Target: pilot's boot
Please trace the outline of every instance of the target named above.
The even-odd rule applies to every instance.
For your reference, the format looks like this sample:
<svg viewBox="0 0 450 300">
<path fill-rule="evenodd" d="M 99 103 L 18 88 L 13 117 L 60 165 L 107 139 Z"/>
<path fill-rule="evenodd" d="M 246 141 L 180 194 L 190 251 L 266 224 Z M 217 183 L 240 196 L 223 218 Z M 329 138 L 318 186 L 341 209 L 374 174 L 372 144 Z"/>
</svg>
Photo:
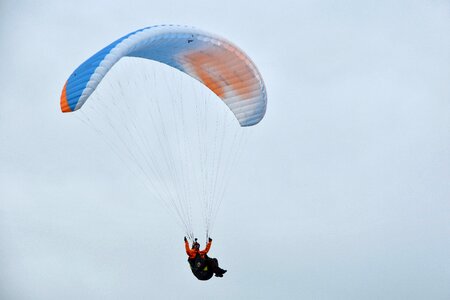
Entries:
<svg viewBox="0 0 450 300">
<path fill-rule="evenodd" d="M 218 277 L 223 277 L 223 273 L 224 274 L 228 271 L 220 268 L 217 268 L 216 273 L 215 271 L 215 276 Z"/>
</svg>

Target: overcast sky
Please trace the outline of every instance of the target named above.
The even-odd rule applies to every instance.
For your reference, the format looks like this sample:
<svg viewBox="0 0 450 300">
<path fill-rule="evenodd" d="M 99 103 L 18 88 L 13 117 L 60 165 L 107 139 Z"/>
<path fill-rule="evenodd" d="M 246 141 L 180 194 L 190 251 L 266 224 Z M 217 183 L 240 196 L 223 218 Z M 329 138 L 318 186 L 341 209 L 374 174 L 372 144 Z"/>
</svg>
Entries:
<svg viewBox="0 0 450 300">
<path fill-rule="evenodd" d="M 450 299 L 450 3 L 446 1 L 184 1 L 81 1 L 41 1 L 1 0 L 0 5 L 0 177 L 0 298 L 11 300 L 34 299 L 178 299 L 184 297 L 231 299 Z M 221 279 L 199 282 L 190 273 L 183 247 L 183 233 L 171 218 L 124 169 L 103 143 L 77 120 L 60 113 L 59 100 L 61 90 L 70 73 L 84 60 L 107 44 L 127 33 L 146 26 L 167 23 L 191 25 L 225 37 L 241 47 L 257 64 L 267 86 L 269 104 L 265 119 L 254 129 L 216 222 L 211 252 L 229 272 Z"/>
</svg>

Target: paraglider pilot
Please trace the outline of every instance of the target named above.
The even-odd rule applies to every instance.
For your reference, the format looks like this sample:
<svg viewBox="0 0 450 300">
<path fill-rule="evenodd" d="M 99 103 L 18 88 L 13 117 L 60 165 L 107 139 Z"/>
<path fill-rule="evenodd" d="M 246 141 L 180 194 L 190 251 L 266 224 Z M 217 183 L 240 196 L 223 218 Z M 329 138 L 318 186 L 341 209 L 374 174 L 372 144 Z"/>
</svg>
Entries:
<svg viewBox="0 0 450 300">
<path fill-rule="evenodd" d="M 215 258 L 211 258 L 207 256 L 207 254 L 210 248 L 213 240 L 209 238 L 205 249 L 200 251 L 200 245 L 197 241 L 196 237 L 190 249 L 189 243 L 186 237 L 184 237 L 185 246 L 186 252 L 189 258 L 188 259 L 191 269 L 195 277 L 200 280 L 208 280 L 214 275 L 217 277 L 223 277 L 223 274 L 227 272 L 226 270 L 220 268 L 218 264 L 218 260 Z"/>
</svg>

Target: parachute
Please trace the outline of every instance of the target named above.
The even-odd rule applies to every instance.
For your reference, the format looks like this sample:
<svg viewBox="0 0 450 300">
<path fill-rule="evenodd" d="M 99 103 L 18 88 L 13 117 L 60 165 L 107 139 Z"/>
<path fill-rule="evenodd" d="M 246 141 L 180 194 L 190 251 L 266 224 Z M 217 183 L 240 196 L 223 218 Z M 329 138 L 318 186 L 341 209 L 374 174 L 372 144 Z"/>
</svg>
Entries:
<svg viewBox="0 0 450 300">
<path fill-rule="evenodd" d="M 61 97 L 61 111 L 70 112 L 80 109 L 98 85 L 108 71 L 124 56 L 145 58 L 163 63 L 173 67 L 195 78 L 200 81 L 222 99 L 234 114 L 241 126 L 251 126 L 257 124 L 263 117 L 265 113 L 267 100 L 265 88 L 262 78 L 254 64 L 243 52 L 226 40 L 192 28 L 181 26 L 165 25 L 144 28 L 126 35 L 102 49 L 78 67 L 71 75 L 64 86 Z"/>
<path fill-rule="evenodd" d="M 226 180 L 224 176 L 231 170 L 232 154 L 238 152 L 241 144 L 236 141 L 242 132 L 229 121 L 230 111 L 239 124 L 239 128 L 252 126 L 260 122 L 265 115 L 267 103 L 266 87 L 256 66 L 246 54 L 236 46 L 223 38 L 191 27 L 175 25 L 158 25 L 140 29 L 125 35 L 102 49 L 85 61 L 70 75 L 63 88 L 60 100 L 61 111 L 67 113 L 79 110 L 94 96 L 103 79 L 116 69 L 115 65 L 124 58 L 141 58 L 135 64 L 139 66 L 146 60 L 154 61 L 176 69 L 195 79 L 221 99 L 229 110 L 219 117 L 219 107 L 209 99 L 193 103 L 193 99 L 175 99 L 176 97 L 183 98 L 184 92 L 176 91 L 174 99 L 153 99 L 143 101 L 138 105 L 147 105 L 138 107 L 132 102 L 144 97 L 140 95 L 127 96 L 124 86 L 126 83 L 138 86 L 132 74 L 117 81 L 116 89 L 105 97 L 97 95 L 92 107 L 95 112 L 81 119 L 101 135 L 111 134 L 110 143 L 120 157 L 126 156 L 137 165 L 134 169 L 143 174 L 144 180 L 154 194 L 165 202 L 169 202 L 180 219 L 188 237 L 194 236 L 191 224 L 191 198 L 201 198 L 205 208 L 206 237 L 210 234 L 212 220 L 220 205 L 212 203 L 218 196 L 215 190 L 219 181 L 222 185 L 221 190 L 225 190 Z M 151 80 L 145 71 L 141 78 L 147 80 L 149 85 L 162 81 L 160 74 L 155 74 Z M 187 131 L 195 121 L 199 124 L 190 134 Z M 101 113 L 107 125 L 101 125 L 99 121 Z M 231 146 L 230 151 L 222 149 L 227 142 Z M 149 123 L 153 124 L 153 133 L 148 131 Z M 208 137 L 213 138 L 214 142 L 205 141 Z M 149 138 L 148 134 L 157 134 L 154 138 Z M 133 111 L 134 115 L 126 115 L 128 111 Z M 182 116 L 174 116 L 175 112 L 180 112 Z M 198 157 L 198 163 L 193 162 L 194 157 Z M 127 108 L 115 108 L 125 104 Z M 209 121 L 211 125 L 199 123 Z M 197 186 L 197 192 L 190 192 Z M 212 111 L 216 112 L 218 116 L 213 116 Z M 224 166 L 219 164 L 225 159 Z M 174 133 L 168 133 L 171 127 Z M 203 174 L 195 174 L 196 170 Z"/>
</svg>

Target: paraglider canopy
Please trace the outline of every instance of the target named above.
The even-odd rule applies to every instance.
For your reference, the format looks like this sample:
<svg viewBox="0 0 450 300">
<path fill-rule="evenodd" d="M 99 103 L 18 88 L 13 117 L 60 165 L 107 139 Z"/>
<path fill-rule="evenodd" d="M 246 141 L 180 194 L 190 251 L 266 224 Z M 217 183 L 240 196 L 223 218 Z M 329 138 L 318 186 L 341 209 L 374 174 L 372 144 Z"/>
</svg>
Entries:
<svg viewBox="0 0 450 300">
<path fill-rule="evenodd" d="M 65 113 L 81 110 L 76 116 L 100 135 L 131 171 L 140 177 L 147 188 L 177 216 L 188 237 L 192 240 L 194 236 L 191 201 L 198 200 L 204 220 L 206 235 L 208 239 L 234 165 L 245 140 L 242 127 L 252 126 L 261 121 L 265 114 L 267 102 L 266 89 L 262 78 L 256 66 L 246 54 L 235 45 L 223 38 L 192 27 L 175 25 L 157 25 L 136 30 L 116 40 L 93 55 L 72 72 L 65 84 L 60 99 L 61 110 Z M 151 81 L 147 75 L 151 72 L 143 72 L 144 76 L 139 76 L 139 72 L 120 73 L 127 61 L 136 63 L 134 71 L 145 65 L 155 62 L 165 64 L 157 66 L 184 77 L 209 94 L 213 100 L 189 95 L 178 89 L 176 97 L 172 95 L 155 99 L 150 95 L 163 85 L 163 75 L 160 69 Z M 111 84 L 111 77 L 115 74 L 120 74 L 117 84 Z M 167 90 L 178 87 L 174 80 L 170 80 Z M 123 57 L 140 58 L 127 60 Z M 102 88 L 106 95 L 102 96 Z"/>
<path fill-rule="evenodd" d="M 191 27 L 175 25 L 158 25 L 144 28 L 130 33 L 110 44 L 95 54 L 78 67 L 71 75 L 64 86 L 61 97 L 61 111 L 70 112 L 80 109 L 112 66 L 124 56 L 144 58 L 160 62 L 175 68 L 195 78 L 201 82 L 222 99 L 233 113 L 241 126 L 251 126 L 256 124 L 264 117 L 267 100 L 264 82 L 255 65 L 246 54 L 230 42 L 222 38 Z"/>
</svg>

